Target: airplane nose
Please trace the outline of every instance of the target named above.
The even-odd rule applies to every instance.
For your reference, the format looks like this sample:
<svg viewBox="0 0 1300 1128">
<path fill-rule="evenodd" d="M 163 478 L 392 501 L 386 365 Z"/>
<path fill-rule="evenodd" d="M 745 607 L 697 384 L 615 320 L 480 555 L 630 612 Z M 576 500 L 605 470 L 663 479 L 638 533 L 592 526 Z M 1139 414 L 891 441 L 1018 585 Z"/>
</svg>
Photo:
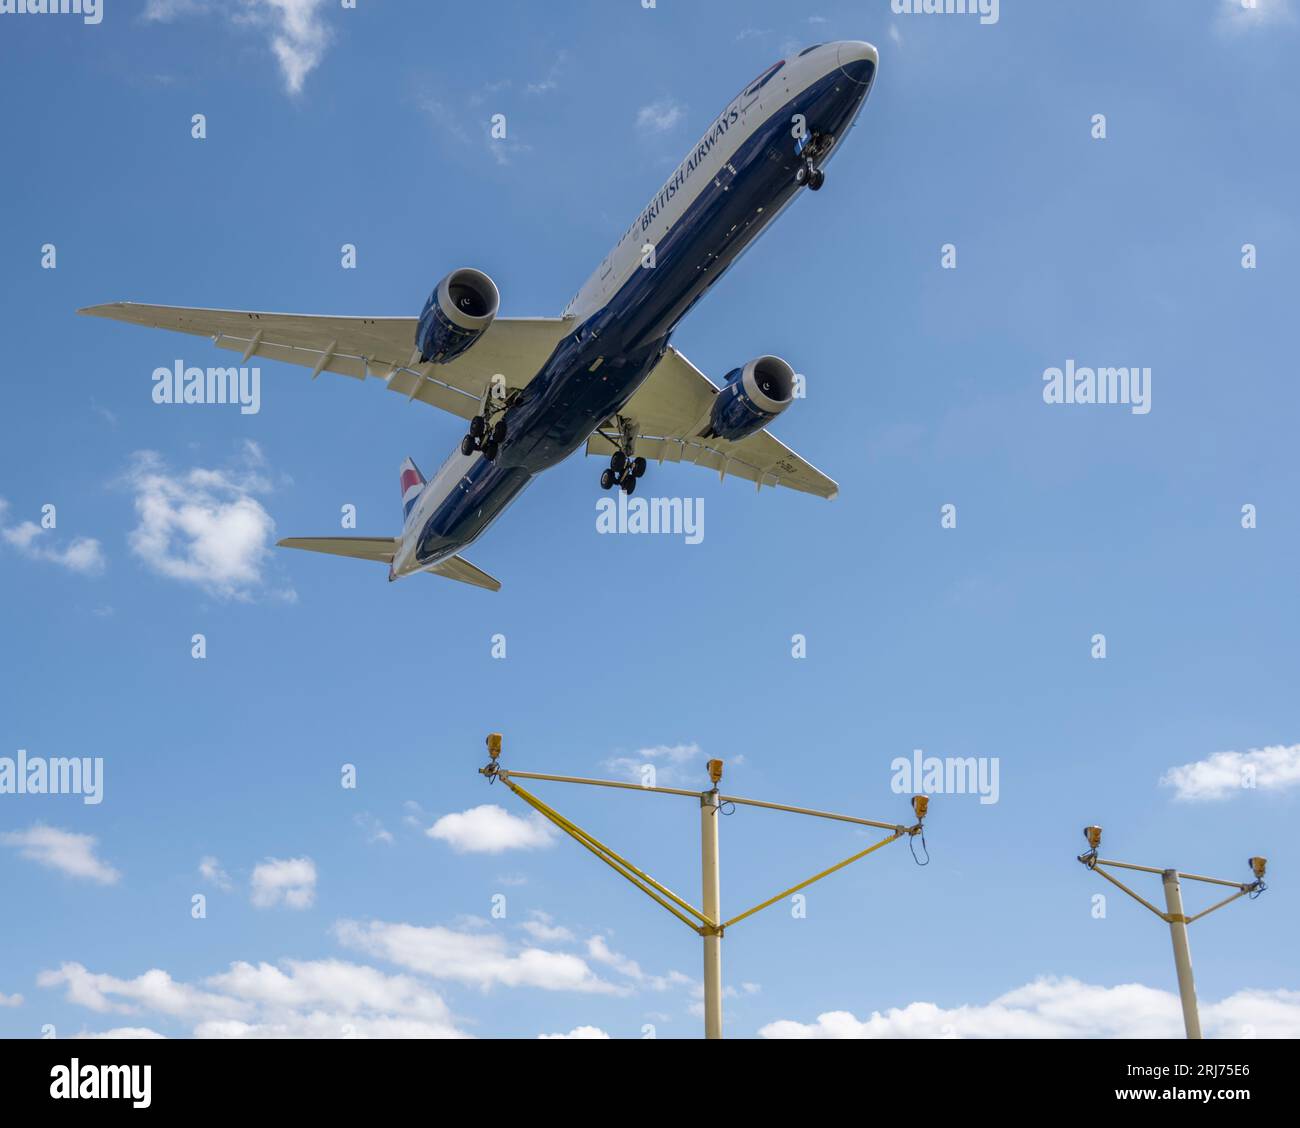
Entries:
<svg viewBox="0 0 1300 1128">
<path fill-rule="evenodd" d="M 878 64 L 878 51 L 872 44 L 861 41 L 843 41 L 837 44 L 839 66 L 844 73 L 855 82 L 864 85 L 870 84 Z"/>
</svg>

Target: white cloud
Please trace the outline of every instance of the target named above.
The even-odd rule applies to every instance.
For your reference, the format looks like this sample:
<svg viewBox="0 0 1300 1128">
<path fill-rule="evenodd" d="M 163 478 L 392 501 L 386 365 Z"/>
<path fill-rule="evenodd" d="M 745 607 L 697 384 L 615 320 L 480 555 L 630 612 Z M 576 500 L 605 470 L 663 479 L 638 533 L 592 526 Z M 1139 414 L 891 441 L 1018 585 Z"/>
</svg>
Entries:
<svg viewBox="0 0 1300 1128">
<path fill-rule="evenodd" d="M 642 748 L 628 755 L 615 756 L 603 761 L 603 767 L 634 782 L 642 782 L 646 765 L 654 766 L 654 784 L 666 786 L 676 785 L 684 780 L 696 782 L 704 788 L 706 757 L 696 742 Z M 687 773 L 682 770 L 688 764 L 693 769 Z M 738 764 L 741 758 L 737 757 L 731 763 Z"/>
<path fill-rule="evenodd" d="M 88 1039 L 107 1040 L 111 1039 L 130 1040 L 164 1039 L 165 1035 L 146 1027 L 118 1027 L 99 1032 L 82 1032 L 73 1037 Z"/>
<path fill-rule="evenodd" d="M 548 93 L 558 88 L 558 79 L 568 62 L 568 51 L 561 50 L 544 78 L 536 82 L 530 83 L 525 87 L 525 92 L 530 95 L 538 95 Z"/>
<path fill-rule="evenodd" d="M 227 971 L 210 977 L 198 986 L 175 981 L 167 972 L 155 968 L 130 981 L 90 971 L 74 962 L 38 974 L 38 985 L 48 988 L 64 987 L 66 1000 L 100 1013 L 136 1013 L 147 1011 L 192 1023 L 195 1037 L 232 1038 L 309 1037 L 450 1037 L 459 1035 L 446 1003 L 433 989 L 409 976 L 388 974 L 371 967 L 333 959 L 309 961 L 286 960 L 281 964 L 234 962 Z M 105 1038 L 162 1036 L 147 1027 L 118 1027 L 88 1036 Z"/>
<path fill-rule="evenodd" d="M 168 22 L 183 17 L 219 11 L 227 15 L 234 25 L 255 30 L 268 37 L 270 49 L 277 59 L 288 92 L 295 95 L 301 93 L 306 76 L 319 65 L 331 40 L 331 32 L 323 21 L 323 11 L 330 6 L 326 0 L 238 0 L 238 4 L 215 3 L 210 0 L 148 0 L 143 16 L 146 21 Z"/>
<path fill-rule="evenodd" d="M 703 987 L 681 972 L 673 970 L 662 976 L 647 974 L 636 961 L 610 948 L 604 937 L 598 935 L 590 938 L 587 943 L 588 956 L 594 961 L 610 967 L 639 985 L 657 991 L 663 991 L 675 986 L 691 987 L 702 996 Z"/>
<path fill-rule="evenodd" d="M 22 857 L 76 878 L 85 878 L 101 884 L 115 884 L 121 876 L 117 870 L 97 857 L 95 851 L 97 840 L 94 836 L 76 833 L 40 824 L 26 830 L 0 833 L 0 843 L 18 848 Z"/>
<path fill-rule="evenodd" d="M 533 939 L 539 942 L 565 942 L 572 941 L 575 937 L 571 930 L 563 926 L 555 924 L 551 915 L 540 910 L 532 910 L 530 917 L 521 926 Z"/>
<path fill-rule="evenodd" d="M 202 877 L 222 891 L 229 892 L 233 886 L 230 878 L 221 866 L 217 858 L 210 856 L 205 856 L 199 863 L 199 871 Z"/>
<path fill-rule="evenodd" d="M 314 902 L 317 873 L 314 862 L 307 857 L 292 859 L 281 859 L 269 858 L 255 866 L 251 880 L 251 901 L 254 906 L 260 908 L 274 907 L 281 904 L 291 909 L 307 909 Z"/>
<path fill-rule="evenodd" d="M 56 970 L 42 970 L 37 977 L 37 985 L 46 988 L 64 987 L 67 1001 L 100 1013 L 135 1013 L 142 1009 L 178 1018 L 199 1017 L 215 1014 L 231 1015 L 247 1013 L 250 1008 L 243 1002 L 176 981 L 164 970 L 153 968 L 132 979 L 122 979 L 111 975 L 91 972 L 79 962 L 65 962 Z"/>
<path fill-rule="evenodd" d="M 901 32 L 896 24 L 891 24 L 888 29 L 888 34 L 892 42 L 897 46 L 901 46 L 903 39 Z"/>
<path fill-rule="evenodd" d="M 985 1004 L 946 1008 L 920 1001 L 860 1020 L 847 1011 L 826 1012 L 810 1023 L 782 1020 L 761 1027 L 759 1036 L 769 1038 L 1175 1038 L 1183 1036 L 1181 1010 L 1177 995 L 1134 983 L 1102 988 L 1069 978 L 1043 977 Z M 1202 1027 L 1208 1037 L 1294 1037 L 1300 1034 L 1300 992 L 1279 989 L 1272 991 L 1241 991 L 1217 1003 L 1201 1005 Z"/>
<path fill-rule="evenodd" d="M 395 836 L 386 829 L 382 821 L 369 812 L 359 812 L 354 817 L 354 823 L 366 833 L 367 842 L 371 844 L 380 843 L 387 845 L 395 845 Z"/>
<path fill-rule="evenodd" d="M 488 804 L 440 817 L 425 833 L 430 837 L 445 842 L 458 853 L 482 853 L 495 854 L 514 849 L 526 850 L 544 848 L 554 843 L 550 824 L 538 814 L 525 818 L 513 815 L 498 805 Z"/>
<path fill-rule="evenodd" d="M 82 575 L 97 575 L 103 572 L 106 563 L 100 542 L 95 538 L 75 537 L 65 545 L 55 545 L 53 532 L 29 520 L 10 527 L 4 523 L 9 504 L 4 498 L 0 498 L 0 538 L 19 552 L 30 559 L 51 563 Z"/>
<path fill-rule="evenodd" d="M 623 994 L 627 992 L 599 978 L 580 956 L 527 947 L 512 953 L 503 937 L 491 934 L 458 932 L 441 926 L 419 926 L 399 923 L 342 921 L 335 926 L 335 933 L 343 946 L 368 953 L 403 968 L 436 978 L 470 984 L 481 988 L 525 986 L 554 991 L 573 991 L 582 993 Z"/>
<path fill-rule="evenodd" d="M 263 567 L 269 554 L 275 527 L 273 520 L 254 495 L 270 488 L 260 471 L 265 461 L 256 443 L 246 442 L 233 470 L 214 470 L 196 467 L 182 473 L 173 473 L 155 452 L 137 451 L 123 480 L 133 494 L 138 523 L 128 536 L 132 552 L 154 571 L 168 578 L 198 585 L 216 597 L 247 599 L 264 584 Z"/>
<path fill-rule="evenodd" d="M 685 107 L 671 98 L 665 98 L 642 107 L 638 112 L 636 121 L 638 129 L 645 133 L 654 134 L 662 134 L 668 132 L 678 125 L 685 113 Z"/>
<path fill-rule="evenodd" d="M 25 998 L 20 994 L 16 994 L 8 995 L 0 992 L 0 1007 L 16 1008 L 23 1004 Z"/>
<path fill-rule="evenodd" d="M 1159 785 L 1174 789 L 1175 799 L 1183 801 L 1210 801 L 1226 799 L 1251 788 L 1262 791 L 1283 791 L 1300 786 L 1300 744 L 1289 746 L 1275 745 L 1242 753 L 1233 751 L 1215 753 L 1203 760 L 1171 768 L 1162 775 Z"/>
<path fill-rule="evenodd" d="M 1217 27 L 1220 32 L 1228 34 L 1237 34 L 1257 28 L 1290 24 L 1294 22 L 1296 14 L 1293 5 L 1293 0 L 1256 0 L 1253 7 L 1246 7 L 1241 0 L 1219 0 Z"/>
<path fill-rule="evenodd" d="M 585 1040 L 610 1039 L 610 1035 L 596 1026 L 585 1025 L 576 1027 L 566 1034 L 562 1033 L 538 1035 L 540 1040 Z"/>
</svg>

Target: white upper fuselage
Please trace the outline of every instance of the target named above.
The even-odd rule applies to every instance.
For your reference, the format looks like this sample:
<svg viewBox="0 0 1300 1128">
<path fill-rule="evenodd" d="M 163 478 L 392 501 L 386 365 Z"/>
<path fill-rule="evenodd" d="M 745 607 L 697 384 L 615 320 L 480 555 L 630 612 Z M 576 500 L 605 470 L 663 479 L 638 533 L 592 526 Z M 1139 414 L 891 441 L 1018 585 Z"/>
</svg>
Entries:
<svg viewBox="0 0 1300 1128">
<path fill-rule="evenodd" d="M 776 123 L 773 118 L 807 92 L 823 86 L 840 71 L 869 61 L 874 72 L 877 51 L 867 43 L 848 41 L 815 46 L 772 65 L 728 103 L 562 312 L 562 316 L 580 326 L 598 322 L 605 311 L 620 315 L 629 311 L 612 308 L 616 299 L 626 302 L 628 284 L 642 268 L 664 265 L 651 258 L 657 248 L 669 245 L 669 236 L 706 193 L 729 189 L 738 172 L 731 160 L 760 130 L 789 129 L 788 146 L 793 152 L 798 143 L 800 122 Z M 528 478 L 496 481 L 479 451 L 465 456 L 457 449 L 428 483 L 408 517 L 392 571 L 394 577 L 414 573 L 452 555 L 482 533 L 524 487 Z M 690 295 L 701 292 L 698 273 L 684 281 L 671 270 L 649 270 L 649 286 L 675 290 L 636 298 L 641 303 L 669 308 L 681 290 L 680 310 L 688 309 Z M 435 551 L 427 547 L 430 528 L 449 510 L 456 510 L 457 519 L 474 525 L 469 535 L 444 538 Z M 784 203 L 757 217 L 757 231 L 768 225 L 794 195 L 787 196 Z M 662 331 L 664 343 L 681 313 L 672 313 Z M 729 266 L 734 257 L 719 262 L 707 286 Z M 602 421 L 603 416 L 586 422 L 582 442 Z M 851 126 L 866 87 L 845 116 Z M 705 248 L 704 262 L 723 253 L 723 246 Z M 825 157 L 833 154 L 847 129 L 846 125 Z M 690 258 L 694 250 L 678 251 L 676 256 Z"/>
</svg>

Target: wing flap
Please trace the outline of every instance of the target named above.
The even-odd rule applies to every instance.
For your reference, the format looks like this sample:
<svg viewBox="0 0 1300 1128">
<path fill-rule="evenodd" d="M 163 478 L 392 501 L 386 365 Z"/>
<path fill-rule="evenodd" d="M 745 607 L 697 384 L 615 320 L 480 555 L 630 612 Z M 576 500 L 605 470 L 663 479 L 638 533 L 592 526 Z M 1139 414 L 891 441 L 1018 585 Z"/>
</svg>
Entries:
<svg viewBox="0 0 1300 1128">
<path fill-rule="evenodd" d="M 670 347 L 622 412 L 633 423 L 636 433 L 636 453 L 656 462 L 688 462 L 710 469 L 724 477 L 735 476 L 754 482 L 757 488 L 779 485 L 831 500 L 839 493 L 837 484 L 765 429 L 735 443 L 714 437 L 702 438 L 698 433 L 711 411 L 718 388 L 680 352 Z M 598 430 L 587 442 L 587 454 L 609 455 L 615 448 L 613 442 Z M 604 428 L 614 434 L 612 423 Z"/>
<path fill-rule="evenodd" d="M 572 324 L 561 318 L 497 318 L 472 348 L 448 365 L 420 364 L 413 354 L 417 319 L 401 317 L 340 317 L 148 305 L 129 302 L 116 302 L 79 309 L 81 314 L 211 338 L 216 346 L 240 353 L 243 358 L 257 357 L 312 368 L 313 378 L 325 370 L 363 381 L 370 375 L 384 380 L 389 389 L 467 419 L 475 415 L 493 378 L 500 373 L 510 388 L 522 388 L 535 376 Z"/>
</svg>

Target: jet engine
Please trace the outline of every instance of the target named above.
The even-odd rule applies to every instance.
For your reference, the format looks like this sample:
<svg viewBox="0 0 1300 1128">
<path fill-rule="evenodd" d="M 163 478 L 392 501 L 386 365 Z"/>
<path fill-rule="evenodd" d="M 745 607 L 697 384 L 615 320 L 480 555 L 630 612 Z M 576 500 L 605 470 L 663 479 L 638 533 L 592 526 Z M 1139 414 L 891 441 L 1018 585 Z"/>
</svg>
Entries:
<svg viewBox="0 0 1300 1128">
<path fill-rule="evenodd" d="M 498 289 L 489 276 L 477 270 L 464 268 L 452 272 L 442 279 L 429 297 L 419 318 L 415 343 L 422 361 L 443 364 L 448 363 L 464 353 L 486 331 L 498 312 L 500 300 Z"/>
<path fill-rule="evenodd" d="M 725 384 L 714 400 L 706 436 L 714 436 L 730 441 L 738 441 L 763 428 L 791 404 L 794 392 L 795 372 L 788 363 L 776 356 L 763 356 L 751 361 L 742 368 L 735 369 L 726 375 Z"/>
</svg>

